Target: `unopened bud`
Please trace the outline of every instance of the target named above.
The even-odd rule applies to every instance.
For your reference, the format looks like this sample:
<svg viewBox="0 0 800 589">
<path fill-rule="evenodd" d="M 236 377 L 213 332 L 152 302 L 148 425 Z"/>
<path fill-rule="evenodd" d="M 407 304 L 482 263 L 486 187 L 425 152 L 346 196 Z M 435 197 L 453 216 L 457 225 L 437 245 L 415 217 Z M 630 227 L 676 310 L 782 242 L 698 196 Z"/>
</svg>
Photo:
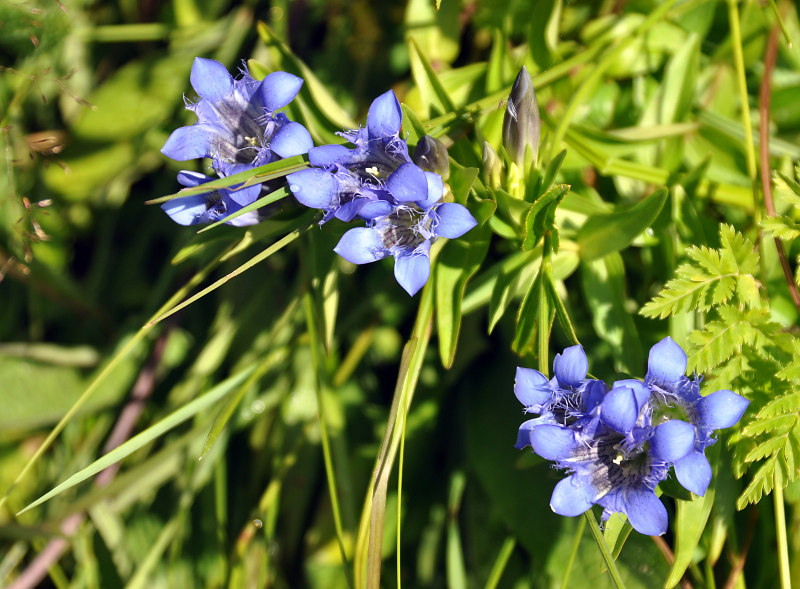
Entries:
<svg viewBox="0 0 800 589">
<path fill-rule="evenodd" d="M 450 167 L 448 151 L 443 142 L 429 135 L 424 135 L 419 140 L 413 154 L 412 159 L 415 164 L 426 171 L 437 173 L 445 180 L 449 177 L 450 171 Z"/>
<path fill-rule="evenodd" d="M 495 189 L 500 188 L 502 181 L 502 176 L 503 166 L 500 158 L 490 143 L 483 141 L 482 160 L 483 169 L 486 181 L 489 186 Z"/>
<path fill-rule="evenodd" d="M 503 122 L 503 140 L 505 147 L 513 161 L 523 170 L 525 169 L 525 153 L 528 145 L 530 147 L 534 163 L 537 158 L 540 134 L 540 116 L 532 79 L 525 66 L 523 66 L 516 79 L 508 99 Z"/>
</svg>

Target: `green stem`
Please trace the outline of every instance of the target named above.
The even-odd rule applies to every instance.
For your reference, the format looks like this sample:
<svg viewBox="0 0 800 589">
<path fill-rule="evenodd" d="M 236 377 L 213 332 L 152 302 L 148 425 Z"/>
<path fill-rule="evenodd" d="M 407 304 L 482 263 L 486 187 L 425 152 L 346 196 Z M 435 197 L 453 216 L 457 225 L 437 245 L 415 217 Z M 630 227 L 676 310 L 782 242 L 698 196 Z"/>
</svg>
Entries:
<svg viewBox="0 0 800 589">
<path fill-rule="evenodd" d="M 784 503 L 782 474 L 780 468 L 776 468 L 774 476 L 774 486 L 773 495 L 776 531 L 781 589 L 791 589 L 791 577 L 789 560 L 785 510 Z"/>
<path fill-rule="evenodd" d="M 485 589 L 495 589 L 497 586 L 504 570 L 516 544 L 516 539 L 512 536 L 506 537 L 506 539 L 500 551 L 490 572 L 490 574 L 485 586 Z"/>
<path fill-rule="evenodd" d="M 745 142 L 747 171 L 751 183 L 753 194 L 754 222 L 757 226 L 760 222 L 761 210 L 757 179 L 757 169 L 755 148 L 746 79 L 739 14 L 736 0 L 727 0 L 733 54 L 736 73 L 737 85 L 741 107 L 742 124 L 745 132 L 744 138 Z"/>
<path fill-rule="evenodd" d="M 401 432 L 399 454 L 397 491 L 397 512 L 396 516 L 397 520 L 396 529 L 396 564 L 397 588 L 401 589 L 402 585 L 401 580 L 401 546 L 402 494 L 404 463 L 404 456 L 407 416 L 408 406 L 402 405 L 400 411 L 399 418 L 401 422 Z"/>
<path fill-rule="evenodd" d="M 330 443 L 327 427 L 323 388 L 320 377 L 322 365 L 319 355 L 320 345 L 312 296 L 310 292 L 306 292 L 303 296 L 307 327 L 312 355 L 312 366 L 315 375 L 314 382 L 317 402 L 324 462 L 335 527 L 343 566 L 348 586 L 352 588 L 353 584 L 348 563 L 344 542 L 343 531 L 333 462 L 331 454 Z"/>
<path fill-rule="evenodd" d="M 587 517 L 579 520 L 578 528 L 575 533 L 573 545 L 564 569 L 564 573 L 562 578 L 561 587 L 569 587 L 568 583 L 571 570 L 579 548 L 584 533 Z"/>
<path fill-rule="evenodd" d="M 545 282 L 547 279 L 547 270 L 551 264 L 551 238 L 549 232 L 545 232 L 542 253 L 542 260 L 540 270 L 540 277 L 538 281 L 539 292 L 537 293 L 538 299 L 538 343 L 537 350 L 539 362 L 539 371 L 543 374 L 548 375 L 549 357 L 550 315 L 547 293 L 547 288 Z"/>
<path fill-rule="evenodd" d="M 591 509 L 584 514 L 596 543 L 600 551 L 608 571 L 611 576 L 615 586 L 618 589 L 624 589 L 624 583 L 617 568 L 614 560 L 605 541 L 602 533 Z"/>
</svg>

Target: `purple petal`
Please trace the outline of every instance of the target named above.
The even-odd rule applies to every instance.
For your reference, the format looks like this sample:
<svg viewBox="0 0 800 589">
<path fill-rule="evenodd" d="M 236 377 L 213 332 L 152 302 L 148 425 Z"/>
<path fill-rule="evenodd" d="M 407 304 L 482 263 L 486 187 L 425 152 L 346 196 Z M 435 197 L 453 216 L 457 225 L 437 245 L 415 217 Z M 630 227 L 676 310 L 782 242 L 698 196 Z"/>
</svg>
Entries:
<svg viewBox="0 0 800 589">
<path fill-rule="evenodd" d="M 371 201 L 367 201 L 359 210 L 358 215 L 365 219 L 375 219 L 387 215 L 392 212 L 392 207 L 389 202 L 382 200 L 375 200 Z"/>
<path fill-rule="evenodd" d="M 557 461 L 564 460 L 572 456 L 577 445 L 574 433 L 569 429 L 563 426 L 544 424 L 532 428 L 530 434 L 530 443 L 536 453 L 540 456 L 548 460 Z"/>
<path fill-rule="evenodd" d="M 436 235 L 451 239 L 459 237 L 477 225 L 477 222 L 466 207 L 456 203 L 445 203 L 436 208 L 436 212 L 439 217 L 439 222 L 435 230 Z"/>
<path fill-rule="evenodd" d="M 520 450 L 527 446 L 531 445 L 530 434 L 532 430 L 537 424 L 540 418 L 535 418 L 526 421 L 521 424 L 518 431 L 517 440 L 515 447 L 516 449 Z"/>
<path fill-rule="evenodd" d="M 521 367 L 517 367 L 514 392 L 518 400 L 527 408 L 529 407 L 540 406 L 548 400 L 552 395 L 548 379 L 538 370 Z"/>
<path fill-rule="evenodd" d="M 649 400 L 651 393 L 650 389 L 641 381 L 634 379 L 622 379 L 624 380 L 614 381 L 613 388 L 620 386 L 628 387 L 632 390 L 636 398 L 637 407 L 637 411 L 640 411 L 647 401 Z"/>
<path fill-rule="evenodd" d="M 170 136 L 161 150 L 163 154 L 172 159 L 179 161 L 183 161 L 206 157 L 210 155 L 208 151 L 210 140 L 215 134 L 203 125 L 196 124 L 189 126 L 181 127 L 175 130 Z"/>
<path fill-rule="evenodd" d="M 310 148 L 308 152 L 309 158 L 311 165 L 321 167 L 326 167 L 347 160 L 351 154 L 351 150 L 342 145 L 332 144 Z"/>
<path fill-rule="evenodd" d="M 336 203 L 338 191 L 338 185 L 333 175 L 327 171 L 317 168 L 311 168 L 287 175 L 288 185 L 298 202 L 310 208 L 327 209 Z"/>
<path fill-rule="evenodd" d="M 700 420 L 700 426 L 715 430 L 730 427 L 739 421 L 750 403 L 747 399 L 729 390 L 719 390 L 699 400 L 696 407 Z"/>
<path fill-rule="evenodd" d="M 272 137 L 270 141 L 270 150 L 283 158 L 287 158 L 307 153 L 309 149 L 313 147 L 313 141 L 309 132 L 304 126 L 291 120 L 290 122 L 282 126 Z"/>
<path fill-rule="evenodd" d="M 576 388 L 585 380 L 588 370 L 588 361 L 583 349 L 580 345 L 575 345 L 565 349 L 562 353 L 555 356 L 553 366 L 554 372 L 560 386 Z"/>
<path fill-rule="evenodd" d="M 212 180 L 214 179 L 204 174 L 192 171 L 182 170 L 177 174 L 177 179 L 180 184 L 185 187 L 194 187 Z"/>
<path fill-rule="evenodd" d="M 366 201 L 362 198 L 352 198 L 354 199 L 341 205 L 334 212 L 334 216 L 341 221 L 348 222 L 352 221 L 359 213 Z"/>
<path fill-rule="evenodd" d="M 389 90 L 374 100 L 369 108 L 367 120 L 367 127 L 370 139 L 384 139 L 398 134 L 400 130 L 402 122 L 402 111 L 399 103 L 393 91 Z"/>
<path fill-rule="evenodd" d="M 673 462 L 682 459 L 694 449 L 696 438 L 695 426 L 680 420 L 673 419 L 656 426 L 651 442 L 650 452 L 655 458 L 668 462 Z"/>
<path fill-rule="evenodd" d="M 208 221 L 207 214 L 206 199 L 206 195 L 191 195 L 193 196 L 181 197 L 172 199 L 162 204 L 161 207 L 171 218 L 175 222 L 181 225 L 187 226 Z"/>
<path fill-rule="evenodd" d="M 631 524 L 638 532 L 648 535 L 662 535 L 667 531 L 668 519 L 666 508 L 651 490 L 644 488 L 634 488 L 628 490 L 625 496 L 625 512 Z"/>
<path fill-rule="evenodd" d="M 603 381 L 595 380 L 586 381 L 586 387 L 583 394 L 584 411 L 590 412 L 602 402 L 606 394 L 606 386 Z"/>
<path fill-rule="evenodd" d="M 268 111 L 274 111 L 287 105 L 295 98 L 303 83 L 303 79 L 289 73 L 280 71 L 276 71 L 271 73 L 264 78 L 261 85 L 261 97 L 263 105 Z"/>
<path fill-rule="evenodd" d="M 427 179 L 424 171 L 415 164 L 411 162 L 407 162 L 398 167 L 388 178 L 386 184 L 393 197 L 399 202 L 412 202 L 425 200 L 427 197 Z"/>
<path fill-rule="evenodd" d="M 619 433 L 626 433 L 630 432 L 635 424 L 638 417 L 639 411 L 635 393 L 632 389 L 626 386 L 615 386 L 606 395 L 601 404 L 601 417 L 604 423 Z"/>
<path fill-rule="evenodd" d="M 428 186 L 427 197 L 424 201 L 419 202 L 418 205 L 424 210 L 428 209 L 441 200 L 444 194 L 444 181 L 441 175 L 429 171 L 425 171 Z"/>
<path fill-rule="evenodd" d="M 712 469 L 707 459 L 702 452 L 692 451 L 683 458 L 674 463 L 675 474 L 680 484 L 689 491 L 700 496 L 704 496 L 712 477 Z"/>
<path fill-rule="evenodd" d="M 190 78 L 192 86 L 200 97 L 211 102 L 215 102 L 223 99 L 233 91 L 233 79 L 225 66 L 216 60 L 207 59 L 196 57 L 193 63 Z"/>
<path fill-rule="evenodd" d="M 685 375 L 687 364 L 687 357 L 683 349 L 673 340 L 669 337 L 668 336 L 652 347 L 649 353 L 648 370 L 648 376 L 656 381 L 657 384 L 666 387 L 676 382 Z"/>
<path fill-rule="evenodd" d="M 551 497 L 550 506 L 555 513 L 565 516 L 577 516 L 587 511 L 593 504 L 594 490 L 588 485 L 576 485 L 576 476 L 570 476 L 560 481 L 556 486 Z"/>
<path fill-rule="evenodd" d="M 378 232 L 370 228 L 360 227 L 348 230 L 342 237 L 334 249 L 335 252 L 345 259 L 355 264 L 361 264 L 373 262 L 385 257 L 390 253 L 383 246 L 380 235 Z"/>
<path fill-rule="evenodd" d="M 397 282 L 412 296 L 416 294 L 426 283 L 430 274 L 430 261 L 428 255 L 414 252 L 414 254 L 397 256 L 395 261 L 394 272 Z"/>
</svg>

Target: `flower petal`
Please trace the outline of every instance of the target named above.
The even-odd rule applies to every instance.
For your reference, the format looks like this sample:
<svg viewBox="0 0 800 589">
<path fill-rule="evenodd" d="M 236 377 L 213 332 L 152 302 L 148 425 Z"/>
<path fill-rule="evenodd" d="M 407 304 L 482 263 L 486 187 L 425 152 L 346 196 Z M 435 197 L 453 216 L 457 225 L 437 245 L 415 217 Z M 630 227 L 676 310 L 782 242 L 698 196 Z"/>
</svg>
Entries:
<svg viewBox="0 0 800 589">
<path fill-rule="evenodd" d="M 425 210 L 428 209 L 441 200 L 444 194 L 444 179 L 438 174 L 427 171 L 424 171 L 427 181 L 427 196 L 425 200 L 418 203 L 421 209 Z"/>
<path fill-rule="evenodd" d="M 416 294 L 426 283 L 430 275 L 430 261 L 428 255 L 415 252 L 414 254 L 397 256 L 395 261 L 394 272 L 397 282 L 412 296 Z"/>
<path fill-rule="evenodd" d="M 190 79 L 192 86 L 200 97 L 211 102 L 215 102 L 223 99 L 233 91 L 233 79 L 225 66 L 221 63 L 215 60 L 197 57 L 194 61 L 191 72 Z"/>
<path fill-rule="evenodd" d="M 624 386 L 630 388 L 633 392 L 635 396 L 637 405 L 637 410 L 641 410 L 650 397 L 651 393 L 650 389 L 642 381 L 634 379 L 624 379 L 614 382 L 613 387 Z"/>
<path fill-rule="evenodd" d="M 160 151 L 169 158 L 179 161 L 183 161 L 206 157 L 210 155 L 208 151 L 210 140 L 215 134 L 203 125 L 196 124 L 190 126 L 180 127 L 172 133 Z"/>
<path fill-rule="evenodd" d="M 557 425 L 543 424 L 532 428 L 530 434 L 530 443 L 536 453 L 540 456 L 548 460 L 557 461 L 564 460 L 572 456 L 577 444 L 574 433 L 565 426 Z"/>
<path fill-rule="evenodd" d="M 562 353 L 555 356 L 553 367 L 554 372 L 560 386 L 576 388 L 585 380 L 588 370 L 588 361 L 585 353 L 583 349 L 580 345 L 575 345 L 565 349 Z"/>
<path fill-rule="evenodd" d="M 514 388 L 514 392 L 518 400 L 527 408 L 529 407 L 540 406 L 548 400 L 552 395 L 548 379 L 538 370 L 521 367 L 516 368 L 516 376 Z"/>
<path fill-rule="evenodd" d="M 656 383 L 663 387 L 668 388 L 686 374 L 687 362 L 687 357 L 683 349 L 673 340 L 668 336 L 652 347 L 649 353 L 648 368 L 647 377 L 655 380 Z"/>
<path fill-rule="evenodd" d="M 439 222 L 435 229 L 436 235 L 451 239 L 459 237 L 477 225 L 477 222 L 466 207 L 456 203 L 444 203 L 437 207 L 436 212 L 439 217 Z"/>
<path fill-rule="evenodd" d="M 361 264 L 373 262 L 385 257 L 390 253 L 383 246 L 380 235 L 378 232 L 370 228 L 360 227 L 348 230 L 342 237 L 334 249 L 335 252 L 345 259 L 355 264 Z"/>
<path fill-rule="evenodd" d="M 310 148 L 308 152 L 310 162 L 312 166 L 327 167 L 347 160 L 351 154 L 352 150 L 347 148 L 344 145 L 332 144 Z"/>
<path fill-rule="evenodd" d="M 702 452 L 693 451 L 674 463 L 675 473 L 679 483 L 689 491 L 700 496 L 704 496 L 712 477 L 712 470 L 709 462 Z"/>
<path fill-rule="evenodd" d="M 599 380 L 590 380 L 585 382 L 585 388 L 583 392 L 583 409 L 588 412 L 590 412 L 602 402 L 606 394 L 606 386 L 604 382 Z"/>
<path fill-rule="evenodd" d="M 695 426 L 680 420 L 673 419 L 656 426 L 650 445 L 650 452 L 655 458 L 668 462 L 673 462 L 682 459 L 694 449 L 696 438 Z"/>
<path fill-rule="evenodd" d="M 535 418 L 526 421 L 521 424 L 518 431 L 517 440 L 515 447 L 516 449 L 521 450 L 527 446 L 531 445 L 530 434 L 532 430 L 537 424 L 540 418 Z"/>
<path fill-rule="evenodd" d="M 295 98 L 305 80 L 287 72 L 280 71 L 276 71 L 267 75 L 262 82 L 261 87 L 261 99 L 264 107 L 269 111 L 274 111 L 287 105 Z"/>
<path fill-rule="evenodd" d="M 307 153 L 310 148 L 313 147 L 313 140 L 307 129 L 299 123 L 290 121 L 279 129 L 272 137 L 270 141 L 270 150 L 283 158 L 287 158 Z"/>
<path fill-rule="evenodd" d="M 358 214 L 361 217 L 365 219 L 375 219 L 389 214 L 392 212 L 393 208 L 389 202 L 382 200 L 371 200 L 373 201 L 368 201 L 359 209 Z"/>
<path fill-rule="evenodd" d="M 422 201 L 427 198 L 427 179 L 424 171 L 413 163 L 407 162 L 398 167 L 389 177 L 385 183 L 394 198 L 399 202 L 409 202 Z"/>
<path fill-rule="evenodd" d="M 739 421 L 749 405 L 750 401 L 743 397 L 729 390 L 719 390 L 699 400 L 696 406 L 700 422 L 699 426 L 709 428 L 713 430 L 730 427 Z"/>
<path fill-rule="evenodd" d="M 601 404 L 601 417 L 604 423 L 619 433 L 627 433 L 631 431 L 636 422 L 639 413 L 639 409 L 635 393 L 630 387 L 624 386 L 615 386 L 606 395 Z"/>
<path fill-rule="evenodd" d="M 663 504 L 656 496 L 654 492 L 646 488 L 634 488 L 627 491 L 624 499 L 626 508 L 625 512 L 631 524 L 638 532 L 648 535 L 662 535 L 667 531 L 668 521 L 667 511 Z"/>
<path fill-rule="evenodd" d="M 573 484 L 577 482 L 575 476 L 570 476 L 560 481 L 556 486 L 552 494 L 550 504 L 551 509 L 557 514 L 565 516 L 577 516 L 587 511 L 593 504 L 593 500 L 594 493 L 591 487 L 587 485 Z"/>
<path fill-rule="evenodd" d="M 177 179 L 180 184 L 185 187 L 194 187 L 212 180 L 214 179 L 202 173 L 186 170 L 182 170 L 177 174 Z"/>
<path fill-rule="evenodd" d="M 174 198 L 162 204 L 161 207 L 171 218 L 176 223 L 186 226 L 206 222 L 208 221 L 206 202 L 206 195 L 201 194 L 184 197 Z"/>
<path fill-rule="evenodd" d="M 327 171 L 317 168 L 311 168 L 287 175 L 288 186 L 297 200 L 302 204 L 310 208 L 327 209 L 336 203 L 338 191 L 338 185 L 333 175 Z"/>
<path fill-rule="evenodd" d="M 394 92 L 390 90 L 375 99 L 369 108 L 367 120 L 367 127 L 370 139 L 384 139 L 398 134 L 400 130 L 402 122 L 402 110 Z"/>
</svg>

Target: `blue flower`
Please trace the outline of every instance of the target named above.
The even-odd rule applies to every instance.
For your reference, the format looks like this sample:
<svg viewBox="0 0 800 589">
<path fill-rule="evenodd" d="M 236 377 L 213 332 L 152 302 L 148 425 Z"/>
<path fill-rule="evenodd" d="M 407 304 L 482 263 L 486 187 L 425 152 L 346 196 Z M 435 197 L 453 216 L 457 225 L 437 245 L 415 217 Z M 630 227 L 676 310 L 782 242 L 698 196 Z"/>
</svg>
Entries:
<svg viewBox="0 0 800 589">
<path fill-rule="evenodd" d="M 257 200 L 262 186 L 258 184 L 237 190 L 235 186 L 228 189 L 220 189 L 210 193 L 174 198 L 162 204 L 162 208 L 176 223 L 187 226 L 202 223 L 215 222 L 239 210 Z M 181 171 L 178 175 L 178 182 L 185 187 L 194 187 L 215 179 L 200 173 L 188 171 Z M 256 224 L 262 220 L 259 215 L 259 211 L 251 211 L 224 223 L 234 226 L 246 226 Z M 235 173 L 248 167 L 241 164 L 231 167 L 231 173 Z M 221 173 L 222 178 L 226 175 Z"/>
<path fill-rule="evenodd" d="M 466 208 L 458 203 L 441 203 L 444 192 L 444 181 L 439 174 L 423 170 L 409 158 L 407 143 L 400 136 L 402 109 L 393 91 L 388 91 L 374 100 L 369 109 L 366 127 L 342 133 L 355 147 L 349 148 L 342 145 L 326 145 L 309 149 L 309 160 L 313 167 L 287 176 L 290 189 L 300 204 L 325 211 L 321 224 L 334 217 L 347 222 L 359 216 L 367 225 L 347 231 L 333 250 L 354 264 L 368 263 L 390 256 L 395 257 L 395 276 L 398 282 L 409 294 L 414 295 L 428 280 L 430 273 L 430 246 L 438 237 L 457 238 L 478 224 Z"/>
<path fill-rule="evenodd" d="M 703 450 L 714 441 L 711 435 L 714 430 L 734 425 L 741 417 L 749 401 L 731 391 L 719 391 L 707 397 L 700 396 L 698 381 L 686 378 L 687 355 L 669 337 L 651 349 L 649 370 L 644 382 L 633 379 L 617 380 L 608 391 L 604 383 L 586 379 L 588 362 L 581 346 L 574 346 L 557 355 L 554 362 L 554 378 L 549 380 L 537 370 L 518 368 L 514 393 L 528 412 L 539 416 L 522 424 L 518 433 L 517 448 L 530 445 L 536 453 L 568 471 L 568 476 L 557 484 L 551 498 L 551 507 L 556 513 L 567 516 L 579 515 L 595 504 L 602 506 L 604 520 L 617 511 L 626 514 L 634 528 L 641 533 L 653 535 L 666 533 L 668 513 L 655 494 L 656 485 L 665 479 L 672 465 L 680 483 L 690 491 L 703 495 L 709 483 L 711 470 Z"/>
<path fill-rule="evenodd" d="M 707 447 L 715 443 L 714 431 L 732 426 L 740 420 L 749 404 L 747 399 L 729 390 L 719 390 L 705 397 L 701 396 L 699 390 L 700 379 L 689 379 L 685 374 L 688 363 L 686 353 L 671 337 L 666 337 L 650 349 L 648 371 L 644 381 L 653 393 L 648 411 L 655 425 L 679 417 L 693 426 L 695 439 L 691 452 L 674 462 L 675 474 L 681 485 L 697 495 L 704 495 L 711 480 L 712 471 L 704 452 Z"/>
<path fill-rule="evenodd" d="M 425 210 L 412 201 L 407 204 L 400 204 L 390 208 L 388 214 L 382 214 L 370 220 L 367 227 L 350 228 L 342 237 L 333 251 L 354 264 L 370 263 L 391 255 L 395 258 L 394 274 L 398 283 L 412 296 L 417 293 L 428 280 L 430 273 L 430 262 L 429 255 L 432 242 L 438 237 L 457 238 L 476 225 L 476 221 L 464 206 L 454 203 L 440 203 Z M 378 203 L 368 203 L 365 208 L 374 206 Z"/>
<path fill-rule="evenodd" d="M 351 149 L 341 145 L 325 145 L 309 149 L 309 161 L 313 167 L 287 176 L 291 190 L 301 204 L 326 211 L 322 223 L 335 216 L 344 221 L 350 221 L 358 215 L 367 218 L 376 218 L 378 212 L 389 214 L 393 206 L 413 201 L 424 209 L 442 198 L 444 186 L 440 176 L 426 172 L 413 163 L 409 156 L 406 141 L 400 137 L 402 110 L 394 92 L 390 90 L 374 100 L 369 109 L 366 128 L 339 133 L 355 146 Z M 369 203 L 373 206 L 362 214 L 361 209 Z"/>
<path fill-rule="evenodd" d="M 240 79 L 234 79 L 223 65 L 217 61 L 198 57 L 194 61 L 190 77 L 192 85 L 201 99 L 195 103 L 187 103 L 187 108 L 197 114 L 198 120 L 194 125 L 179 128 L 172 133 L 162 149 L 162 154 L 179 161 L 208 157 L 212 159 L 214 170 L 230 174 L 230 167 L 237 164 L 246 164 L 253 167 L 266 164 L 276 160 L 306 153 L 314 144 L 309 133 L 301 124 L 290 121 L 284 114 L 274 112 L 287 105 L 297 94 L 303 82 L 301 78 L 285 72 L 273 72 L 260 82 L 252 78 L 245 68 Z"/>
</svg>

